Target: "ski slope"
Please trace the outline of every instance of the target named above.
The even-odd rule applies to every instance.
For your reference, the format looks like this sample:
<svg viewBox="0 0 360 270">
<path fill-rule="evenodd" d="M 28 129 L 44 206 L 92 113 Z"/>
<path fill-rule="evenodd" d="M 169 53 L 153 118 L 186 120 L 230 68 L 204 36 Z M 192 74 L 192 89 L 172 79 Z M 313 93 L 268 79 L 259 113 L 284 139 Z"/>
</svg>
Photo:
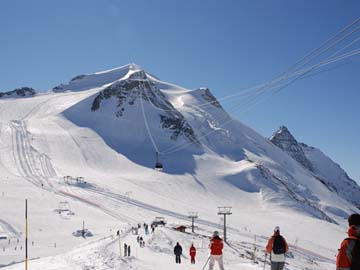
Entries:
<svg viewBox="0 0 360 270">
<path fill-rule="evenodd" d="M 193 269 L 200 269 L 206 260 L 208 238 L 214 230 L 221 230 L 222 222 L 217 214 L 218 206 L 233 206 L 233 213 L 228 220 L 229 245 L 225 249 L 225 267 L 229 269 L 261 269 L 264 257 L 263 250 L 274 226 L 279 225 L 292 248 L 293 258 L 288 258 L 288 269 L 333 269 L 335 254 L 341 239 L 345 237 L 345 221 L 340 213 L 349 213 L 357 210 L 352 204 L 333 193 L 286 154 L 254 131 L 237 121 L 222 125 L 222 121 L 231 119 L 207 89 L 188 90 L 162 81 L 133 64 L 115 69 L 78 77 L 55 91 L 24 98 L 0 99 L 0 235 L 7 239 L 0 239 L 0 266 L 8 266 L 3 269 L 17 269 L 23 267 L 24 241 L 24 198 L 29 201 L 29 239 L 30 269 L 153 269 L 188 269 L 187 249 L 193 241 L 199 248 L 199 262 Z M 165 216 L 169 225 L 146 238 L 146 248 L 133 250 L 133 257 L 119 258 L 119 245 L 114 232 L 121 229 L 124 233 L 122 240 L 129 243 L 135 248 L 134 236 L 127 232 L 130 227 L 143 222 L 149 223 L 157 216 Z M 97 112 L 90 109 L 97 96 L 120 84 L 134 81 L 148 82 L 153 87 L 144 89 L 142 85 L 128 93 L 126 98 L 134 98 L 133 105 L 118 103 L 119 92 L 113 97 L 103 100 Z M 171 139 L 174 129 L 161 127 L 159 113 L 171 119 L 180 119 L 194 131 L 196 143 L 180 129 L 177 139 Z M 188 213 L 192 211 L 198 212 L 197 235 L 174 232 L 171 225 L 190 224 Z M 161 155 L 164 172 L 153 170 L 154 152 L 145 123 L 146 119 L 159 148 L 168 154 Z M 178 240 L 184 247 L 184 265 L 175 265 L 171 250 Z M 83 238 L 72 235 L 84 225 L 94 236 Z M 257 264 L 250 261 L 256 235 Z M 114 116 L 122 105 L 124 109 L 121 117 Z M 65 176 L 71 176 L 74 180 L 66 180 Z M 204 100 L 210 103 L 203 107 Z"/>
</svg>

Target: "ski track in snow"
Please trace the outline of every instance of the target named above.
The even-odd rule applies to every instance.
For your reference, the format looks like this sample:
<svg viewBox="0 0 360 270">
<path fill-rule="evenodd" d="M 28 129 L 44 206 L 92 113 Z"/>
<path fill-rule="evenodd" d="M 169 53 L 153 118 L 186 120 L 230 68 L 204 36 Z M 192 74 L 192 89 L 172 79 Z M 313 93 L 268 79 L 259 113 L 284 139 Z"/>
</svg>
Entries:
<svg viewBox="0 0 360 270">
<path fill-rule="evenodd" d="M 2 227 L 8 235 L 9 234 L 8 236 L 11 237 L 16 237 L 20 235 L 20 231 L 19 233 L 12 225 L 1 219 L 0 220 L 1 229 Z"/>
<path fill-rule="evenodd" d="M 51 183 L 50 178 L 56 177 L 56 173 L 53 167 L 49 158 L 44 154 L 39 153 L 31 144 L 31 140 L 29 137 L 29 133 L 26 128 L 26 124 L 21 121 L 13 121 L 9 124 L 12 131 L 12 138 L 13 154 L 16 165 L 17 163 L 17 167 L 19 174 L 36 186 L 44 187 L 46 183 L 49 189 L 53 187 L 52 181 Z"/>
</svg>

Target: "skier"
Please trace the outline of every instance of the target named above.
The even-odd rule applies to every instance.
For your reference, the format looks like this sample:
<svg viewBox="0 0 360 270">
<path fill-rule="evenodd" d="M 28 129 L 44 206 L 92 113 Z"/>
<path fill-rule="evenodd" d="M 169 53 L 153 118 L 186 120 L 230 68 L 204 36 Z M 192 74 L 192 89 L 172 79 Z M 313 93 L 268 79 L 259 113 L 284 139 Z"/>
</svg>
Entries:
<svg viewBox="0 0 360 270">
<path fill-rule="evenodd" d="M 175 247 L 174 246 L 174 251 L 176 262 L 177 263 L 179 263 L 180 265 L 181 262 L 182 248 L 178 242 L 177 243 Z"/>
<path fill-rule="evenodd" d="M 194 245 L 192 244 L 189 251 L 189 254 L 191 258 L 191 264 L 195 264 L 196 249 Z"/>
<path fill-rule="evenodd" d="M 271 269 L 272 270 L 281 270 L 284 268 L 285 262 L 285 253 L 288 252 L 288 245 L 284 237 L 280 235 L 280 229 L 277 225 L 274 229 L 274 233 L 273 235 L 268 241 L 266 248 L 266 253 L 270 253 Z"/>
<path fill-rule="evenodd" d="M 139 241 L 140 247 L 142 247 L 143 242 L 143 238 L 144 237 L 140 236 Z"/>
<path fill-rule="evenodd" d="M 128 248 L 126 243 L 124 243 L 124 255 L 126 258 L 127 254 Z"/>
<path fill-rule="evenodd" d="M 138 244 L 140 241 L 140 236 L 138 234 L 137 239 Z"/>
<path fill-rule="evenodd" d="M 337 256 L 336 265 L 336 270 L 356 270 L 360 269 L 360 214 L 353 214 L 349 216 L 348 221 L 349 226 L 348 233 L 348 238 L 344 239 L 342 243 Z"/>
<path fill-rule="evenodd" d="M 131 256 L 131 248 L 129 244 L 128 246 L 127 255 L 130 256 Z"/>
<path fill-rule="evenodd" d="M 214 231 L 213 236 L 210 241 L 209 247 L 211 252 L 210 253 L 209 270 L 213 270 L 215 262 L 217 260 L 220 270 L 224 270 L 223 261 L 222 251 L 223 249 L 223 240 L 219 237 L 219 233 L 218 231 Z"/>
</svg>

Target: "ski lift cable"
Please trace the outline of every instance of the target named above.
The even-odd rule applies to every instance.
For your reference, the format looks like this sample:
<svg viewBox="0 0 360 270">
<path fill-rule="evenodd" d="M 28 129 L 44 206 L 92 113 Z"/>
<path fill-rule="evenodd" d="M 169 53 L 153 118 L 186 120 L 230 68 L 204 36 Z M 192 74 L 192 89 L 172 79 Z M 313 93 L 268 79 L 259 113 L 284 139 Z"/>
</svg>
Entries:
<svg viewBox="0 0 360 270">
<path fill-rule="evenodd" d="M 360 30 L 360 27 L 358 27 L 351 32 L 349 33 L 345 36 L 338 40 L 334 43 L 317 54 L 313 57 L 308 60 L 302 65 L 295 70 L 296 71 L 300 70 L 298 69 L 309 63 L 317 57 L 326 52 L 334 47 L 340 42 L 347 38 L 347 37 Z M 264 84 L 264 86 L 256 90 L 261 90 L 265 89 L 275 83 L 277 83 L 283 81 L 283 79 L 287 79 L 288 77 L 286 76 L 290 73 L 288 72 L 284 72 L 282 76 L 276 78 Z M 228 98 L 229 97 L 226 97 L 218 99 L 218 101 L 221 101 Z M 234 97 L 236 94 L 230 97 L 230 98 Z M 202 105 L 197 105 L 200 106 L 204 106 Z"/>
<path fill-rule="evenodd" d="M 296 75 L 301 76 L 306 73 L 322 66 L 328 65 L 335 62 L 342 60 L 355 55 L 360 54 L 360 49 L 357 49 L 345 54 L 339 56 L 334 58 L 328 59 L 327 61 L 323 61 L 309 68 L 303 69 L 300 74 L 300 71 L 296 72 Z M 180 145 L 166 149 L 161 152 L 163 154 L 171 154 L 177 152 L 186 147 L 189 145 L 193 144 L 193 142 L 187 142 L 189 143 L 184 143 Z M 223 127 L 229 123 L 235 120 L 235 119 L 228 115 L 227 118 L 229 119 L 227 120 L 218 127 Z M 217 130 L 213 130 L 209 132 L 198 137 L 199 140 L 204 138 L 210 135 L 215 132 Z M 235 112 L 239 107 L 238 106 L 231 112 Z M 284 88 L 289 85 L 287 84 L 286 84 L 281 87 Z M 279 87 L 278 85 L 274 85 L 273 88 Z M 256 102 L 256 99 L 254 99 L 249 102 L 255 101 Z M 252 104 L 251 103 L 252 106 L 256 105 L 256 103 Z M 246 107 L 242 107 L 242 109 L 246 109 Z M 258 93 L 259 96 L 263 93 Z"/>
<path fill-rule="evenodd" d="M 147 98 L 154 109 L 155 108 L 157 110 L 165 112 L 178 112 L 175 108 L 173 109 L 168 110 L 160 108 L 153 103 L 146 92 L 145 93 L 145 94 Z M 248 93 L 246 97 L 245 94 L 242 100 L 245 101 L 246 101 L 247 98 L 251 98 L 250 94 L 254 95 L 255 94 L 257 93 Z M 196 105 L 191 105 L 195 108 L 200 109 L 200 107 Z M 234 102 L 234 100 L 230 100 L 227 102 Z"/>
<path fill-rule="evenodd" d="M 165 112 L 177 112 L 175 108 L 173 109 L 163 109 L 155 105 L 151 100 L 147 94 L 145 90 L 145 94 L 151 105 L 153 107 L 157 110 Z M 150 90 L 153 91 L 151 84 L 150 82 L 149 84 Z M 170 105 L 174 106 L 170 103 L 169 101 Z"/>
<path fill-rule="evenodd" d="M 245 100 L 245 102 L 237 103 L 226 112 L 231 113 L 237 111 L 240 106 L 245 111 L 249 110 L 250 108 L 257 104 L 263 94 L 264 95 L 267 91 L 270 95 L 271 92 L 276 93 L 280 90 L 293 83 L 297 80 L 303 78 L 307 74 L 311 72 L 315 69 L 317 69 L 325 65 L 327 65 L 335 61 L 339 61 L 343 59 L 354 55 L 359 53 L 358 49 L 354 51 L 344 54 L 338 57 L 328 58 L 327 61 L 323 61 L 309 68 L 304 69 L 295 73 L 282 82 L 278 83 L 277 85 L 273 85 L 267 89 L 261 92 L 257 93 L 257 95 L 249 98 L 248 100 Z M 220 122 L 227 120 L 227 118 L 224 118 L 216 120 Z"/>
<path fill-rule="evenodd" d="M 326 61 L 322 61 L 322 62 L 309 68 L 305 69 L 302 70 L 301 73 L 297 72 L 297 77 L 291 79 L 284 82 L 283 85 L 278 85 L 274 87 L 273 88 L 273 93 L 269 92 L 269 94 L 274 94 L 278 93 L 283 89 L 288 86 L 292 84 L 298 80 L 304 78 L 304 76 L 316 69 L 317 69 L 325 65 L 331 64 L 331 63 L 339 61 L 355 55 L 360 54 L 360 49 L 357 49 L 342 55 L 338 57 L 330 58 L 329 57 Z M 245 105 L 249 105 L 249 108 L 245 109 L 247 110 L 254 106 L 254 105 L 258 104 L 258 100 L 254 99 L 254 104 L 251 104 L 251 99 L 249 103 Z M 229 111 L 230 112 L 234 112 L 239 110 L 236 108 L 241 106 L 233 106 Z M 258 95 L 260 95 L 265 93 L 261 93 Z"/>
<path fill-rule="evenodd" d="M 288 76 L 287 80 L 284 80 L 285 85 L 281 86 L 282 85 L 275 85 L 276 89 L 278 87 L 283 88 L 295 81 L 302 78 L 302 77 L 316 69 L 317 69 L 325 65 L 332 64 L 330 63 L 336 62 L 355 55 L 359 53 L 359 49 L 355 49 L 357 50 L 354 50 L 344 54 L 337 57 L 332 57 L 334 58 L 329 57 L 328 59 L 324 60 L 321 62 L 312 66 L 298 71 L 293 73 L 291 76 Z M 258 95 L 264 94 L 265 90 L 263 91 L 258 93 Z M 272 87 L 268 89 L 271 91 L 271 88 L 274 88 L 274 87 Z M 276 90 L 274 91 L 280 91 L 278 90 L 280 89 Z"/>
<path fill-rule="evenodd" d="M 356 43 L 356 42 L 360 40 L 360 36 L 358 37 L 354 40 L 344 47 L 340 49 L 330 56 L 331 57 L 335 56 L 339 53 L 343 51 L 347 48 L 351 46 Z"/>
<path fill-rule="evenodd" d="M 277 81 L 277 80 L 281 80 L 281 78 L 287 74 L 299 64 L 305 60 L 313 54 L 318 51 L 332 40 L 336 38 L 338 35 L 343 33 L 350 28 L 359 22 L 360 22 L 360 17 L 342 29 L 327 40 L 318 47 L 307 54 L 300 60 L 290 67 L 284 72 L 280 75 L 269 81 L 264 83 L 257 86 L 251 87 L 247 89 L 244 89 L 244 91 L 249 90 L 251 90 L 262 87 L 266 87 L 270 84 Z M 335 43 L 330 44 L 329 46 L 322 51 L 315 55 L 318 56 L 326 52 L 351 35 L 360 30 L 360 27 L 358 27 L 339 39 L 334 41 Z M 236 97 L 239 93 L 235 93 L 237 94 L 234 94 L 217 99 L 219 101 L 223 101 L 230 98 Z M 204 106 L 209 104 L 212 102 L 210 102 L 202 104 L 196 106 Z M 301 65 L 301 67 L 310 62 L 309 59 L 306 63 Z M 312 57 L 311 60 L 315 59 L 317 57 Z M 243 91 L 240 93 L 243 94 Z"/>
<path fill-rule="evenodd" d="M 315 66 L 318 68 L 344 59 L 348 58 L 352 56 L 360 54 L 360 49 L 357 49 L 345 54 L 339 56 L 334 58 L 328 59 L 327 61 L 323 61 L 320 66 L 320 64 L 314 65 L 313 67 L 304 69 L 303 70 L 304 73 L 309 71 L 310 70 L 314 70 Z M 189 145 L 193 144 L 193 142 L 188 142 L 190 143 L 184 143 L 184 144 L 173 147 L 171 147 L 161 152 L 164 154 L 171 154 L 176 152 L 188 146 Z M 230 119 L 222 123 L 219 127 L 223 127 L 229 123 L 235 120 L 235 119 L 230 116 Z M 208 136 L 217 131 L 218 130 L 213 130 L 197 138 L 199 139 L 199 140 L 203 138 Z M 299 76 L 302 74 L 298 74 Z"/>
<path fill-rule="evenodd" d="M 141 94 L 140 97 L 140 101 L 142 112 L 143 117 L 146 129 L 151 142 L 156 152 L 161 153 L 159 150 L 158 146 L 157 146 L 153 137 L 151 133 L 149 125 L 145 114 L 144 107 L 142 99 L 143 98 Z M 145 88 L 141 89 L 140 87 L 140 91 L 144 91 L 146 90 Z"/>
<path fill-rule="evenodd" d="M 154 109 L 165 112 L 178 112 L 175 108 L 173 109 L 163 109 L 155 105 L 151 100 L 146 92 L 145 93 L 145 94 L 147 98 Z M 200 108 L 201 106 L 206 105 L 212 104 L 212 102 L 208 102 L 198 105 L 191 105 L 196 108 Z M 246 93 L 240 93 L 244 95 L 243 96 L 242 98 L 246 98 L 251 95 L 255 93 L 253 92 L 248 92 Z M 260 86 L 257 86 L 249 88 L 246 90 L 255 89 L 259 87 Z M 150 88 L 151 91 L 152 89 L 152 88 L 151 84 L 149 84 Z M 229 102 L 232 102 L 234 100 L 229 100 Z M 262 84 L 264 85 L 268 84 L 266 83 Z M 240 96 L 238 93 L 237 96 Z M 172 105 L 171 102 L 170 104 Z"/>
<path fill-rule="evenodd" d="M 283 76 L 287 74 L 299 64 L 315 53 L 318 52 L 316 55 L 309 59 L 299 67 L 295 70 L 297 70 L 302 67 L 334 47 L 342 41 L 354 33 L 360 30 L 360 27 L 355 28 L 349 33 L 335 41 L 319 52 L 318 51 L 323 47 L 336 38 L 341 34 L 342 34 L 347 30 L 359 22 L 360 22 L 360 17 L 339 31 L 323 43 L 318 47 L 307 54 L 300 60 L 298 61 L 278 76 L 271 80 L 261 84 L 242 90 L 237 93 L 230 95 L 225 96 L 216 100 L 223 101 L 237 97 L 243 98 L 244 97 L 251 97 L 252 94 L 254 94 L 253 90 L 257 91 L 257 90 L 271 86 L 272 83 L 277 83 L 278 80 L 282 80 Z M 166 112 L 174 111 L 174 109 L 168 110 L 160 108 L 156 106 L 150 101 L 151 104 L 155 109 Z M 212 102 L 207 102 L 197 105 L 192 105 L 198 108 L 212 104 Z"/>
<path fill-rule="evenodd" d="M 270 88 L 270 89 L 274 87 L 275 86 L 271 84 L 278 83 L 282 83 L 282 81 L 287 80 L 291 77 L 288 75 L 284 76 L 263 84 L 265 87 L 261 88 L 257 87 L 252 87 L 251 89 L 256 89 L 256 91 L 254 95 L 249 97 L 252 100 L 261 94 L 265 92 L 266 88 Z M 360 27 L 358 27 L 351 32 L 347 34 L 339 39 L 335 41 L 335 44 L 332 44 L 316 55 L 322 54 L 332 48 L 341 41 L 345 39 L 347 37 L 360 29 Z M 144 120 L 146 124 L 148 133 L 151 140 L 155 149 L 158 149 L 154 140 L 151 134 L 151 133 L 143 108 L 142 99 L 141 102 L 143 112 Z M 356 23 L 360 20 L 360 18 L 348 26 L 324 43 L 322 46 L 327 44 L 330 40 L 334 39 L 334 37 L 343 32 L 348 28 Z M 307 71 L 305 68 L 305 72 L 307 73 L 320 65 L 320 66 L 324 64 L 323 62 L 320 62 L 320 63 L 311 67 Z M 291 76 L 305 74 L 302 71 L 304 70 L 300 70 L 300 74 L 299 73 L 299 67 L 296 73 L 295 71 Z M 151 105 L 161 110 L 163 109 L 157 107 L 153 104 L 149 98 Z M 204 105 L 205 104 L 201 104 L 197 106 L 194 107 L 199 107 Z M 313 57 L 310 61 L 308 60 L 305 64 L 309 62 L 315 58 Z M 317 51 L 321 46 L 316 50 L 313 50 L 313 52 Z M 338 61 L 337 59 L 333 59 L 333 61 Z M 289 69 L 293 68 L 294 64 L 293 66 Z M 230 98 L 228 97 L 230 96 L 226 97 L 224 98 Z M 170 111 L 174 111 L 172 110 L 167 110 Z M 147 96 L 146 92 L 145 95 Z M 210 104 L 211 102 L 207 103 Z M 344 55 L 341 56 L 344 57 Z M 243 94 L 243 92 L 240 93 Z M 172 148 L 171 146 L 170 149 Z M 156 151 L 159 152 L 161 151 Z"/>
<path fill-rule="evenodd" d="M 339 35 L 343 33 L 350 28 L 360 22 L 360 17 L 356 19 L 349 24 L 344 27 L 332 36 L 325 41 L 318 47 L 314 49 L 308 53 L 300 60 L 288 68 L 287 70 L 290 71 L 296 67 L 296 66 L 302 62 L 307 58 L 318 51 L 319 50 Z"/>
<path fill-rule="evenodd" d="M 281 90 L 297 81 L 297 80 L 304 79 L 304 76 L 308 74 L 313 71 L 315 67 L 312 68 L 303 70 L 302 74 L 299 74 L 299 76 L 292 79 L 289 81 L 283 83 L 285 84 L 274 87 L 272 94 L 271 92 L 268 94 L 273 95 L 279 93 Z M 323 61 L 323 63 L 316 68 L 318 68 L 322 67 L 321 66 L 330 64 L 334 62 L 335 61 L 339 61 L 360 53 L 360 50 L 355 50 L 343 55 L 336 58 L 332 58 L 327 61 Z M 249 105 L 247 108 L 245 108 L 244 112 L 249 110 L 256 105 L 262 100 L 259 99 L 255 99 L 252 105 L 250 100 Z M 233 112 L 238 111 L 238 108 L 234 107 L 229 110 L 229 112 Z"/>
<path fill-rule="evenodd" d="M 304 77 L 313 71 L 314 70 L 307 70 L 309 71 L 305 72 L 301 75 L 293 79 L 288 82 L 283 86 L 278 89 L 277 89 L 271 94 L 274 95 L 280 93 L 283 89 L 294 83 L 299 80 L 304 79 Z M 356 50 L 359 51 L 355 54 L 359 54 L 360 52 L 360 50 Z M 354 55 L 352 54 L 350 54 L 349 57 Z M 343 58 L 340 59 L 336 61 L 339 61 L 343 59 Z"/>
<path fill-rule="evenodd" d="M 309 59 L 303 64 L 300 67 L 300 68 L 304 66 L 309 63 L 311 63 L 311 61 L 315 59 L 319 56 L 323 54 L 333 48 L 341 42 L 353 34 L 360 30 L 360 27 L 358 27 L 352 30 L 352 31 L 348 33 L 344 36 L 335 41 L 327 47 L 322 50 Z M 297 68 L 296 70 L 298 70 Z"/>
<path fill-rule="evenodd" d="M 317 68 L 326 65 L 339 61 L 357 54 L 360 52 L 358 50 L 354 50 L 349 53 L 344 54 L 337 57 L 328 59 L 310 67 L 311 68 L 306 68 L 301 70 L 297 69 L 297 72 L 292 73 L 291 76 L 286 76 L 283 78 L 278 78 L 274 81 L 277 83 L 281 82 L 294 76 L 302 76 L 312 71 Z M 360 21 L 360 18 L 359 18 L 346 27 L 322 44 L 319 48 L 312 51 L 305 57 L 303 59 L 317 51 L 332 40 L 337 36 L 342 33 L 350 27 L 354 25 Z M 335 44 L 332 44 L 320 53 L 322 54 L 332 48 L 337 44 L 352 34 L 359 30 L 359 27 L 358 27 L 339 39 L 335 41 Z M 177 151 L 176 149 L 185 148 L 181 146 L 171 147 L 168 149 L 163 151 L 163 153 L 171 153 Z M 351 45 L 357 41 L 355 40 L 346 46 L 335 53 L 334 56 L 338 53 Z M 263 94 L 265 89 L 257 89 L 258 94 L 253 97 Z M 201 136 L 201 138 L 209 135 L 211 134 L 206 134 Z M 288 83 L 281 87 L 284 88 L 290 83 Z M 288 69 L 291 70 L 296 65 L 294 65 Z M 191 143 L 187 143 L 186 145 L 193 144 Z M 271 88 L 275 87 L 272 84 Z M 293 79 L 293 82 L 289 82 L 292 83 L 296 80 Z M 232 122 L 232 119 L 228 120 Z M 222 126 L 225 124 L 223 122 Z M 265 85 L 270 83 L 266 83 Z M 209 132 L 212 133 L 213 131 Z"/>
</svg>

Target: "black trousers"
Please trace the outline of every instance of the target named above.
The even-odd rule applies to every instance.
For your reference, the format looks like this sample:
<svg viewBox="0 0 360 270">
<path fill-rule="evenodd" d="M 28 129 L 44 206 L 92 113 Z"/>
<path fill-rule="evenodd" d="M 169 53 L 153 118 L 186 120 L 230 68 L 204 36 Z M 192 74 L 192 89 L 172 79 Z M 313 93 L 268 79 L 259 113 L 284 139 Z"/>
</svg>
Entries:
<svg viewBox="0 0 360 270">
<path fill-rule="evenodd" d="M 176 259 L 175 257 L 176 261 L 176 263 L 180 263 L 179 264 L 181 263 L 181 259 L 180 255 L 176 255 Z"/>
<path fill-rule="evenodd" d="M 283 270 L 285 263 L 286 262 L 271 262 L 271 270 Z"/>
</svg>

